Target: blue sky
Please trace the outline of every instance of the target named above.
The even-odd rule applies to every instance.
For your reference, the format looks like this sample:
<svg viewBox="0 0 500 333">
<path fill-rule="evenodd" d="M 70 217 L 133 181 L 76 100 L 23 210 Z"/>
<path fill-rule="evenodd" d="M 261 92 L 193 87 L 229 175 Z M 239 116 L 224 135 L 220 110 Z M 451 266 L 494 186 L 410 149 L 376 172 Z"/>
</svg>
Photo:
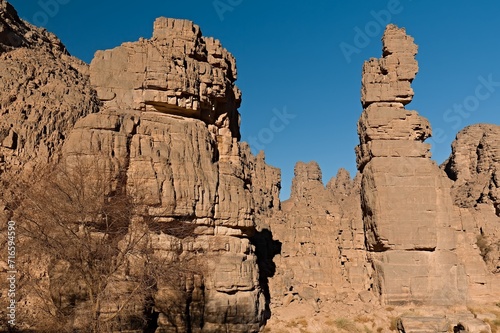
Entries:
<svg viewBox="0 0 500 333">
<path fill-rule="evenodd" d="M 500 2 L 491 0 L 480 1 L 450 0 L 439 1 L 421 0 L 360 1 L 320 0 L 311 3 L 304 1 L 222 0 L 165 0 L 123 1 L 69 0 L 11 0 L 21 17 L 37 25 L 42 25 L 59 37 L 72 54 L 89 63 L 96 50 L 113 48 L 124 42 L 151 37 L 154 18 L 161 16 L 190 19 L 199 25 L 204 35 L 216 37 L 236 57 L 239 73 L 237 84 L 243 92 L 242 115 L 242 140 L 251 142 L 253 150 L 264 149 L 268 163 L 282 169 L 282 199 L 288 198 L 294 165 L 298 161 L 316 160 L 321 166 L 325 184 L 342 166 L 354 174 L 356 170 L 354 148 L 358 142 L 356 124 L 362 109 L 359 99 L 362 62 L 372 57 L 380 57 L 382 27 L 388 21 L 405 28 L 419 46 L 419 72 L 413 84 L 415 99 L 406 108 L 416 110 L 429 119 L 436 135 L 432 142 L 433 157 L 439 165 L 449 156 L 451 143 L 458 131 L 467 125 L 480 122 L 500 124 L 500 43 L 498 37 L 500 30 Z"/>
</svg>

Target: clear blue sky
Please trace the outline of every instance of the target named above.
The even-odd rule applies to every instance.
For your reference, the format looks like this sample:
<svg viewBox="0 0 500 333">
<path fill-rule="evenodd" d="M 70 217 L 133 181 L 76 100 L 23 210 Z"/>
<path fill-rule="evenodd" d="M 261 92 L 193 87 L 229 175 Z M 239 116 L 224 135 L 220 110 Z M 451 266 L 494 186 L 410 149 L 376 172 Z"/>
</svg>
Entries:
<svg viewBox="0 0 500 333">
<path fill-rule="evenodd" d="M 413 84 L 416 96 L 407 108 L 416 110 L 431 121 L 433 129 L 439 131 L 439 137 L 433 141 L 433 158 L 440 164 L 449 156 L 451 143 L 458 131 L 467 125 L 480 122 L 500 124 L 500 19 L 500 2 L 492 0 L 478 1 L 453 0 L 439 1 L 421 0 L 359 1 L 322 0 L 318 1 L 208 0 L 156 0 L 134 1 L 58 0 L 58 8 L 43 5 L 52 1 L 10 0 L 23 18 L 45 27 L 59 36 L 72 54 L 89 63 L 96 50 L 113 48 L 124 42 L 151 36 L 154 18 L 161 16 L 190 19 L 200 26 L 204 35 L 216 37 L 237 59 L 239 78 L 237 83 L 243 93 L 242 113 L 242 140 L 247 141 L 256 138 L 252 149 L 264 148 L 268 163 L 282 169 L 282 199 L 288 198 L 294 165 L 298 161 L 316 160 L 321 166 L 325 184 L 342 166 L 355 175 L 354 147 L 357 143 L 356 123 L 362 110 L 359 100 L 362 62 L 371 57 L 380 57 L 382 26 L 387 20 L 406 28 L 419 46 L 418 58 L 420 70 Z M 284 110 L 295 118 L 285 118 L 285 122 L 273 119 L 278 111 L 282 114 Z M 356 53 L 346 56 L 341 47 L 355 49 Z"/>
</svg>

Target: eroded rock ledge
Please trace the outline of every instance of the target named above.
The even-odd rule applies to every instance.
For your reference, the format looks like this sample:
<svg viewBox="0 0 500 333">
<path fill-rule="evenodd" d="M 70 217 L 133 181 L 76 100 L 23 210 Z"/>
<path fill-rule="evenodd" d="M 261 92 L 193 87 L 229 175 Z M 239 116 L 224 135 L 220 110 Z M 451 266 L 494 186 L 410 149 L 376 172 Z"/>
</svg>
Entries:
<svg viewBox="0 0 500 333">
<path fill-rule="evenodd" d="M 203 37 L 199 28 L 190 21 L 161 18 L 155 21 L 153 39 L 124 44 L 113 50 L 99 51 L 89 67 L 66 54 L 63 44 L 19 19 L 13 8 L 2 0 L 0 8 L 1 71 L 5 72 L 0 83 L 10 95 L 0 104 L 3 113 L 2 122 L 3 182 L 23 171 L 28 178 L 33 170 L 46 170 L 50 162 L 75 170 L 84 166 L 100 166 L 112 181 L 110 192 L 125 193 L 133 198 L 134 208 L 129 229 L 130 236 L 148 227 L 144 245 L 159 263 L 182 262 L 195 259 L 200 265 L 179 275 L 178 281 L 170 281 L 173 275 L 166 274 L 155 286 L 155 292 L 146 298 L 128 296 L 134 288 L 134 279 L 144 266 L 144 258 L 132 253 L 107 288 L 108 296 L 99 314 L 107 318 L 107 327 L 116 331 L 137 329 L 137 318 L 148 308 L 147 326 L 161 332 L 258 332 L 269 317 L 269 292 L 264 268 L 267 252 L 262 250 L 273 238 L 256 224 L 260 217 L 279 207 L 280 171 L 266 164 L 264 155 L 253 156 L 248 145 L 239 141 L 239 106 L 242 95 L 236 85 L 236 65 L 233 56 L 215 39 Z M 71 309 L 74 318 L 66 318 L 74 329 L 87 330 L 91 301 L 81 289 L 78 275 L 70 275 L 67 264 L 47 257 L 30 266 L 33 255 L 26 253 L 20 259 L 20 266 L 31 276 L 36 276 L 37 291 L 23 290 L 19 309 L 20 327 L 35 328 L 51 324 L 44 310 L 47 301 L 52 312 L 59 308 Z M 4 220 L 21 216 L 5 194 L 2 198 Z M 6 33 L 26 38 L 15 46 L 4 38 Z M 177 226 L 190 230 L 189 234 L 175 233 Z"/>
</svg>

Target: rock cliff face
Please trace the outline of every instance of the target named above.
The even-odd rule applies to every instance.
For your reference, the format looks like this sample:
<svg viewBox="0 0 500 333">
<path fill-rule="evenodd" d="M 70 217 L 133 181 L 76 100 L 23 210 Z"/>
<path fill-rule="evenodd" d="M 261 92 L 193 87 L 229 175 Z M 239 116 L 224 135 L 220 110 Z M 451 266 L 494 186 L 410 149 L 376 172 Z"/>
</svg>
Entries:
<svg viewBox="0 0 500 333">
<path fill-rule="evenodd" d="M 51 162 L 75 169 L 95 163 L 105 168 L 113 181 L 113 191 L 122 190 L 134 198 L 135 212 L 130 232 L 145 225 L 149 228 L 147 239 L 154 257 L 166 263 L 194 259 L 201 264 L 174 284 L 186 296 L 179 305 L 170 281 L 159 281 L 152 300 L 135 299 L 131 302 L 123 298 L 130 287 L 129 273 L 118 274 L 108 290 L 111 294 L 101 312 L 111 318 L 123 303 L 136 312 L 150 307 L 149 326 L 161 332 L 257 332 L 269 316 L 269 298 L 265 272 L 259 272 L 258 245 L 266 241 L 263 231 L 256 228 L 256 221 L 273 208 L 279 208 L 280 171 L 265 164 L 264 155 L 253 156 L 245 143 L 239 142 L 239 107 L 241 95 L 236 85 L 236 65 L 233 56 L 215 39 L 202 37 L 199 27 L 188 21 L 162 18 L 156 20 L 152 39 L 125 44 L 113 50 L 97 52 L 90 67 L 69 56 L 60 42 L 54 37 L 20 20 L 12 7 L 2 0 L 0 40 L 2 68 L 0 72 L 2 95 L 2 159 L 4 176 L 23 172 L 27 175 Z M 88 300 L 79 298 L 79 290 L 56 287 L 64 271 L 48 267 L 37 267 L 36 273 L 50 290 L 53 299 L 80 299 L 72 306 L 82 310 Z M 119 317 L 111 327 L 116 330 L 137 328 L 132 310 L 130 318 Z M 130 256 L 126 271 L 141 270 L 140 261 Z M 85 329 L 82 313 L 77 311 L 73 327 Z M 176 226 L 190 231 L 188 235 L 175 233 Z M 7 202 L 6 218 L 16 213 Z M 26 309 L 27 317 L 41 315 Z M 35 323 L 28 318 L 23 324 Z M 35 299 L 24 294 L 24 300 Z"/>
<path fill-rule="evenodd" d="M 424 313 L 430 312 L 432 318 L 417 316 L 402 319 L 398 327 L 408 332 L 428 329 L 433 332 L 446 332 L 450 325 L 457 326 L 457 317 L 462 317 L 472 331 L 490 330 L 482 321 L 468 323 L 469 314 L 464 311 L 455 314 L 447 307 L 490 303 L 499 297 L 498 252 L 498 125 L 478 125 L 467 128 L 457 136 L 450 159 L 440 168 L 430 158 L 430 145 L 423 142 L 432 135 L 429 122 L 415 111 L 404 109 L 413 97 L 411 83 L 419 69 L 415 57 L 418 48 L 404 30 L 390 24 L 383 35 L 383 58 L 366 61 L 363 67 L 361 102 L 364 109 L 358 123 L 359 144 L 356 148 L 358 174 L 353 181 L 343 170 L 324 187 L 319 166 L 314 162 L 296 164 L 290 199 L 282 204 L 282 211 L 275 214 L 269 223 L 274 236 L 282 242 L 282 253 L 275 257 L 276 275 L 270 280 L 274 306 L 270 327 L 278 330 L 296 325 L 336 325 L 330 318 L 339 314 L 354 320 L 350 325 L 360 331 L 367 328 L 354 322 L 361 318 L 375 328 L 381 318 L 394 315 L 380 312 L 380 305 L 401 306 L 403 312 L 414 311 L 415 305 Z"/>
<path fill-rule="evenodd" d="M 493 205 L 497 216 L 500 216 L 499 170 L 500 131 L 499 126 L 491 125 L 481 124 L 467 127 L 459 133 L 452 146 L 452 155 L 442 166 L 451 179 L 455 181 L 453 188 L 453 193 L 454 201 L 457 206 L 471 208 L 478 204 Z"/>
<path fill-rule="evenodd" d="M 411 101 L 413 94 L 409 85 L 415 76 L 418 67 L 414 58 L 417 48 L 411 37 L 407 36 L 405 30 L 389 25 L 382 38 L 384 54 L 381 59 L 366 61 L 363 71 L 362 103 L 364 110 L 358 124 L 360 143 L 358 150 L 358 167 L 362 173 L 361 200 L 367 245 L 374 268 L 374 287 L 387 304 L 397 304 L 408 302 L 451 304 L 465 301 L 467 290 L 466 274 L 463 266 L 453 251 L 456 247 L 456 234 L 457 226 L 452 216 L 451 183 L 435 163 L 430 160 L 429 145 L 422 142 L 432 134 L 427 120 L 414 111 L 407 111 L 403 106 Z"/>
<path fill-rule="evenodd" d="M 364 240 L 363 224 L 359 199 L 359 177 L 352 181 L 347 170 L 341 169 L 336 178 L 331 179 L 326 188 L 322 182 L 322 174 L 317 162 L 304 163 L 299 161 L 295 167 L 295 172 L 290 199 L 282 203 L 282 211 L 274 215 L 269 222 L 275 239 L 281 241 L 281 252 L 274 260 L 277 267 L 276 276 L 271 279 L 271 288 L 275 307 L 287 307 L 292 303 L 304 303 L 306 307 L 317 311 L 333 302 L 343 301 L 349 295 L 356 300 L 358 291 L 369 290 L 371 267 L 367 262 Z"/>
<path fill-rule="evenodd" d="M 169 226 L 179 222 L 193 225 L 194 237 L 179 238 L 168 233 L 150 234 L 150 241 L 156 256 L 163 258 L 185 258 L 199 253 L 206 268 L 201 279 L 194 279 L 194 289 L 202 291 L 185 306 L 198 309 L 191 322 L 172 320 L 172 307 L 168 282 L 154 294 L 154 306 L 158 314 L 158 331 L 199 332 L 257 332 L 267 318 L 268 300 L 265 293 L 266 286 L 261 284 L 264 273 L 259 274 L 256 249 L 252 242 L 259 237 L 256 227 L 256 219 L 273 207 L 279 207 L 280 171 L 266 165 L 263 155 L 252 157 L 248 145 L 239 142 L 239 114 L 240 92 L 234 84 L 236 77 L 235 59 L 216 40 L 202 37 L 199 27 L 188 21 L 159 18 L 154 25 L 153 39 L 124 44 L 112 50 L 97 53 L 90 66 L 90 79 L 104 105 L 100 112 L 83 118 L 76 123 L 63 148 L 63 159 L 70 164 L 83 159 L 96 159 L 110 166 L 117 176 L 124 170 L 127 191 L 133 194 L 137 204 L 144 207 L 143 219 L 154 218 L 160 230 L 169 230 Z"/>
<path fill-rule="evenodd" d="M 260 332 L 267 322 L 269 330 L 304 331 L 309 321 L 314 332 L 331 324 L 343 329 L 384 332 L 397 307 L 432 309 L 434 317 L 400 316 L 397 326 L 403 331 L 446 332 L 450 325 L 479 331 L 490 327 L 464 309 L 466 305 L 487 304 L 500 297 L 499 126 L 475 124 L 458 133 L 450 158 L 439 168 L 430 158 L 429 145 L 423 142 L 432 135 L 429 122 L 415 111 L 406 109 L 414 94 L 410 84 L 417 74 L 417 46 L 405 30 L 389 24 L 384 34 L 382 58 L 368 60 L 363 67 L 361 98 L 363 110 L 358 123 L 359 144 L 356 149 L 358 171 L 353 180 L 344 168 L 324 186 L 319 164 L 297 162 L 290 200 L 279 203 L 280 171 L 266 164 L 263 152 L 253 157 L 247 144 L 240 141 L 238 108 L 242 97 L 235 83 L 237 76 L 235 58 L 216 40 L 202 36 L 200 28 L 190 21 L 162 18 L 155 20 L 152 38 L 126 43 L 112 50 L 98 51 L 90 66 L 69 55 L 58 38 L 21 20 L 10 4 L 0 0 L 0 161 L 2 226 L 10 219 L 21 221 L 27 204 L 15 196 L 16 183 L 26 183 L 51 168 L 98 170 L 110 181 L 105 190 L 106 198 L 124 195 L 131 201 L 126 231 L 115 247 L 124 248 L 127 239 L 140 238 L 139 245 L 126 253 L 101 292 L 107 296 L 99 303 L 98 315 L 104 317 L 107 331 L 150 332 Z M 48 311 L 55 317 L 66 310 L 67 329 L 86 331 L 92 300 L 68 261 L 61 256 L 36 256 L 22 236 L 19 257 L 18 327 L 40 329 Z M 148 293 L 134 294 L 136 280 L 153 265 L 156 269 Z M 88 228 L 88 213 L 68 230 L 77 235 Z M 6 287 L 7 263 L 2 261 L 0 275 L 2 297 Z M 109 238 L 102 230 L 93 228 L 89 240 Z M 2 298 L 0 315 L 5 319 L 6 297 Z M 306 323 L 292 321 L 302 316 Z M 84 183 L 84 191 L 93 187 Z"/>
<path fill-rule="evenodd" d="M 57 153 L 63 142 L 78 119 L 90 113 L 97 112 L 99 104 L 95 91 L 91 88 L 84 63 L 68 54 L 63 45 L 54 35 L 21 20 L 12 6 L 3 0 L 0 4 L 0 77 L 0 112 L 2 119 L 0 123 L 0 172 L 10 172 L 17 173 L 23 171 L 29 174 L 36 164 L 49 162 Z"/>
<path fill-rule="evenodd" d="M 500 214 L 499 177 L 500 163 L 498 158 L 500 143 L 500 127 L 495 125 L 480 124 L 470 126 L 459 132 L 456 139 L 452 145 L 452 153 L 450 158 L 441 166 L 454 182 L 451 193 L 456 206 L 460 207 L 460 211 L 465 211 L 472 215 L 473 225 L 468 226 L 469 231 L 474 230 L 478 245 L 490 271 L 498 274 L 500 270 L 500 244 L 499 240 L 500 232 L 499 218 Z"/>
</svg>

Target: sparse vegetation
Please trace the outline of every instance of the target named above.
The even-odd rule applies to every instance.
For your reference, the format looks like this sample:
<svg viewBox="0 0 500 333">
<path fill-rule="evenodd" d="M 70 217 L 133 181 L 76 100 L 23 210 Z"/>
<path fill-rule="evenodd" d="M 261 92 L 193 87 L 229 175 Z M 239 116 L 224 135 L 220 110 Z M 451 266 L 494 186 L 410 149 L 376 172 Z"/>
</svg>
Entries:
<svg viewBox="0 0 500 333">
<path fill-rule="evenodd" d="M 43 174 L 31 184 L 21 184 L 17 192 L 17 200 L 14 219 L 19 221 L 19 233 L 24 241 L 22 249 L 28 253 L 35 253 L 48 263 L 49 282 L 42 286 L 36 276 L 31 276 L 32 270 L 29 264 L 22 271 L 32 283 L 22 287 L 44 302 L 37 311 L 45 314 L 43 322 L 38 322 L 36 326 L 45 326 L 64 332 L 84 327 L 87 332 L 107 332 L 116 331 L 122 322 L 139 329 L 147 325 L 147 312 L 159 280 L 166 280 L 176 284 L 183 280 L 184 268 L 187 264 L 178 265 L 155 258 L 148 244 L 148 227 L 146 222 L 135 221 L 136 212 L 133 199 L 126 192 L 124 179 L 119 176 L 111 177 L 109 167 L 96 163 L 78 163 L 69 167 L 58 166 Z M 183 298 L 183 291 L 171 295 Z M 144 306 L 144 310 L 137 309 L 137 304 Z M 184 306 L 179 298 L 179 307 Z"/>
<path fill-rule="evenodd" d="M 491 333 L 499 333 L 500 331 L 500 319 L 496 318 L 498 319 L 490 320 L 486 319 L 485 322 L 486 322 L 490 325 L 491 331 Z"/>
<path fill-rule="evenodd" d="M 301 317 L 301 318 L 294 319 L 290 321 L 286 324 L 287 327 L 292 328 L 307 328 L 308 324 L 307 320 L 305 318 Z"/>
<path fill-rule="evenodd" d="M 473 314 L 475 319 L 476 317 L 477 319 L 477 314 L 478 310 L 474 308 L 470 307 L 472 306 L 467 306 L 467 310 Z"/>
<path fill-rule="evenodd" d="M 367 316 L 364 316 L 360 315 L 355 318 L 355 322 L 360 323 L 366 323 L 371 322 L 374 320 Z"/>
<path fill-rule="evenodd" d="M 481 234 L 477 236 L 476 243 L 480 251 L 481 256 L 485 262 L 486 262 L 488 258 L 488 254 L 492 251 L 492 248 L 489 241 L 485 235 Z"/>
<path fill-rule="evenodd" d="M 336 327 L 342 330 L 349 332 L 357 332 L 358 330 L 356 326 L 351 320 L 344 318 L 336 318 L 334 322 Z"/>
<path fill-rule="evenodd" d="M 397 331 L 397 325 L 399 318 L 400 317 L 391 317 L 389 318 L 390 320 L 390 324 L 389 329 L 392 331 Z"/>
</svg>

